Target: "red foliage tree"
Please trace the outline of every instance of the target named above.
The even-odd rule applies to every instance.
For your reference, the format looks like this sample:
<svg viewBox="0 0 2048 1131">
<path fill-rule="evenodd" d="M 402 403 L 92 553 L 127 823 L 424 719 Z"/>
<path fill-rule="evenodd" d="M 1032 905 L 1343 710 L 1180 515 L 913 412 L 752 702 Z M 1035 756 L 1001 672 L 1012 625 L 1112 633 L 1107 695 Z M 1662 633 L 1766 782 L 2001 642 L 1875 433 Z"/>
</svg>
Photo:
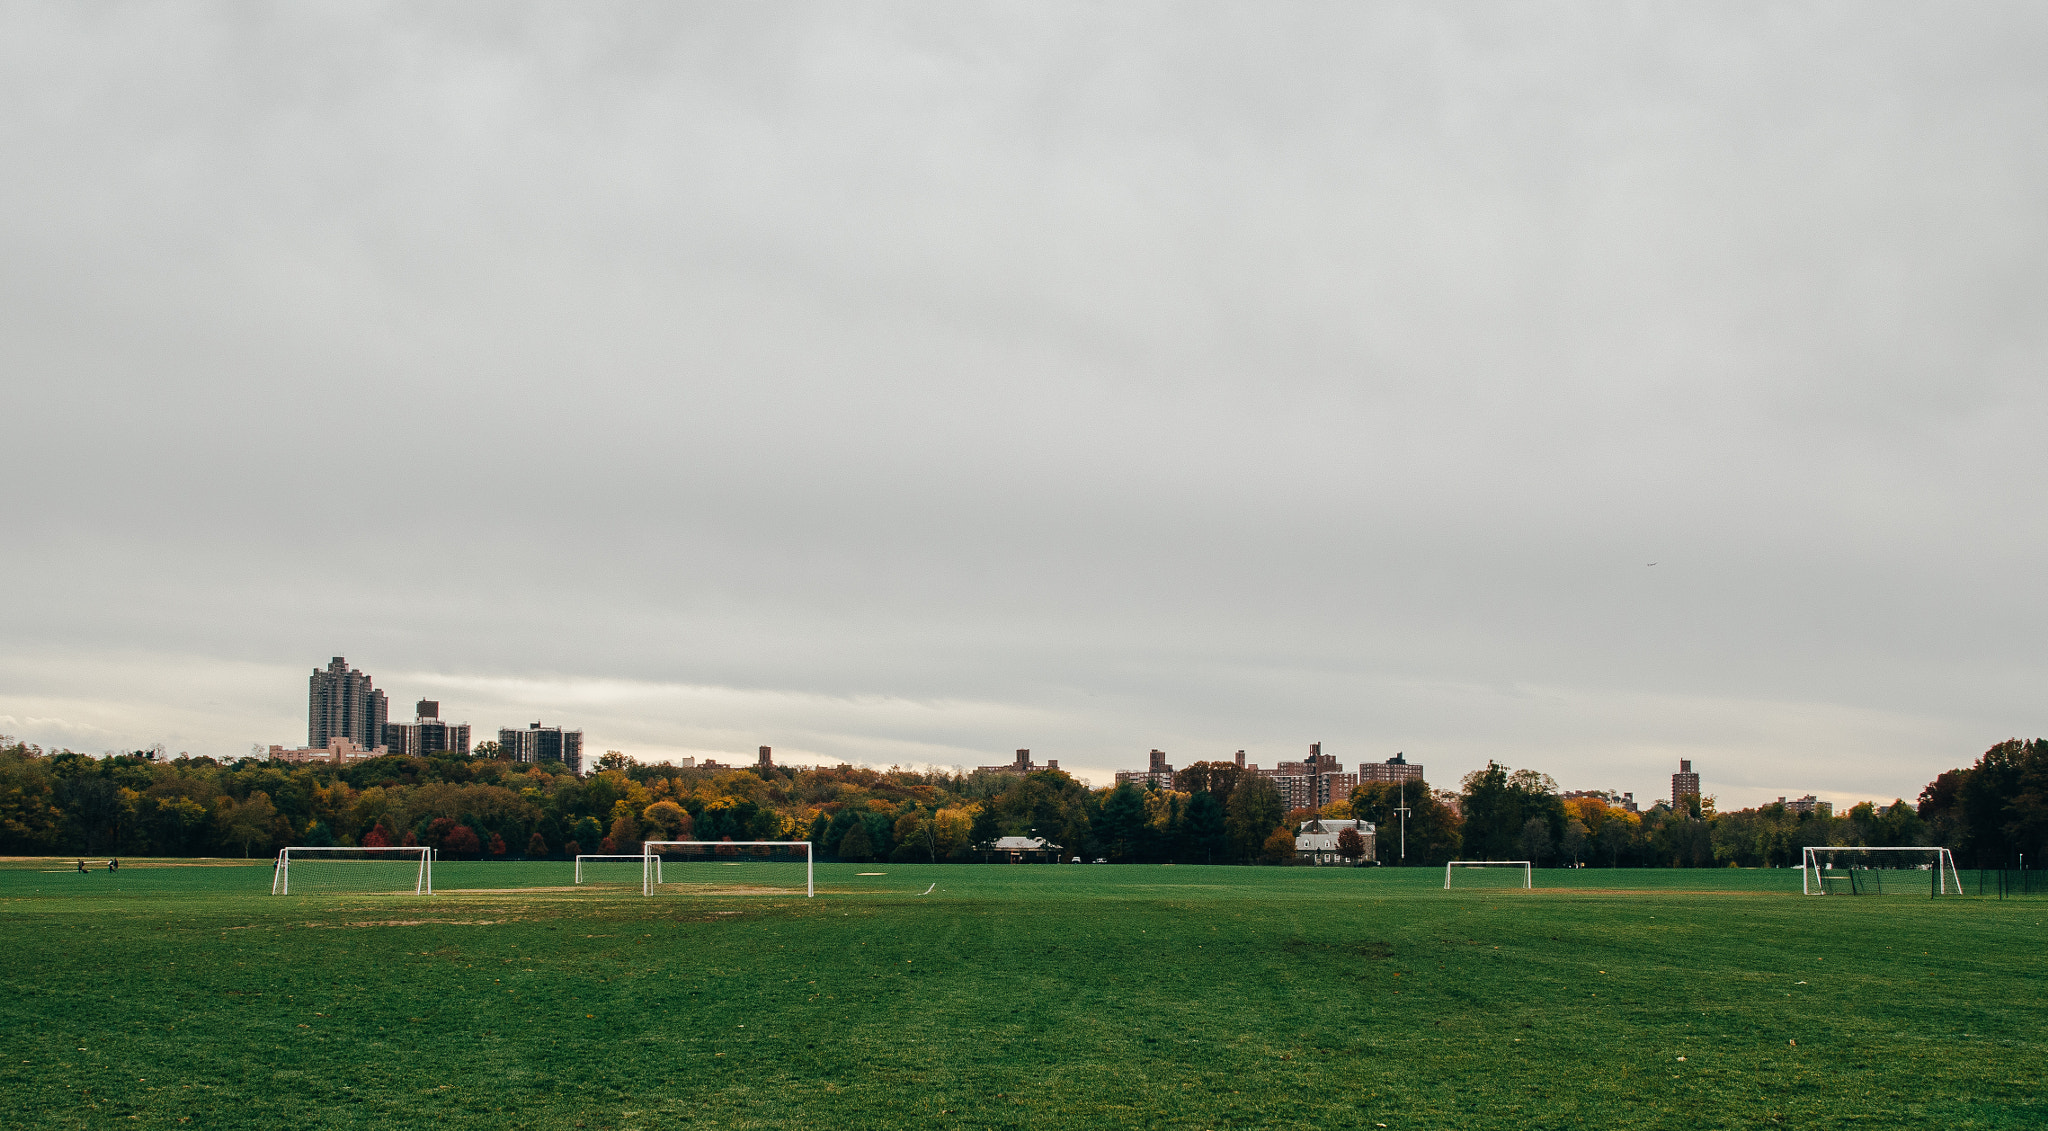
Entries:
<svg viewBox="0 0 2048 1131">
<path fill-rule="evenodd" d="M 457 824 L 442 839 L 441 846 L 443 850 L 462 857 L 474 857 L 480 854 L 482 846 L 476 833 L 468 827 Z"/>
<path fill-rule="evenodd" d="M 503 856 L 507 850 L 507 846 L 501 835 L 497 833 L 491 833 L 489 848 L 492 855 L 497 856 Z"/>
<path fill-rule="evenodd" d="M 531 837 L 527 846 L 526 855 L 532 857 L 545 856 L 550 853 L 546 841 L 540 833 L 535 832 Z"/>
<path fill-rule="evenodd" d="M 380 848 L 390 846 L 390 833 L 380 820 L 363 838 L 362 847 Z"/>
</svg>

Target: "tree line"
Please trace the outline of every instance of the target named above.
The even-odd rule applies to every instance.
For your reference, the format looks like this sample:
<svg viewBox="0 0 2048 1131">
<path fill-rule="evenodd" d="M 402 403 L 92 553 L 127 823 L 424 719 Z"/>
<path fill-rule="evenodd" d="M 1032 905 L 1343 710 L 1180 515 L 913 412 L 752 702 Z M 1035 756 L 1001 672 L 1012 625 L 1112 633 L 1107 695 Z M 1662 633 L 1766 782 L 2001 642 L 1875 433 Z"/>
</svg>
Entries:
<svg viewBox="0 0 2048 1131">
<path fill-rule="evenodd" d="M 1549 775 L 1490 762 L 1447 791 L 1423 782 L 1365 784 L 1321 810 L 1287 810 L 1274 783 L 1231 762 L 1199 762 L 1177 773 L 1170 787 L 1091 788 L 1062 771 L 949 773 L 854 767 L 706 769 L 644 764 L 610 751 L 587 776 L 556 763 L 524 764 L 496 758 L 487 744 L 472 756 L 383 757 L 341 766 L 179 756 L 149 750 L 95 757 L 68 750 L 50 752 L 0 735 L 0 853 L 65 855 L 264 856 L 287 844 L 349 846 L 430 845 L 457 859 L 552 858 L 594 852 L 636 852 L 642 839 L 809 840 L 825 860 L 963 863 L 987 859 L 989 846 L 1003 836 L 1042 836 L 1067 856 L 1141 863 L 1284 864 L 1296 861 L 1294 830 L 1314 818 L 1360 818 L 1377 825 L 1377 862 L 1429 865 L 1452 859 L 1527 859 L 1541 866 L 1665 867 L 1796 866 L 1805 845 L 1941 845 L 1954 849 L 1964 866 L 1994 866 L 2048 848 L 2048 741 L 2000 743 L 1971 766 L 1939 775 L 1914 805 L 1864 803 L 1839 816 L 1793 813 L 1779 804 L 1721 814 L 1709 797 L 1635 813 L 1596 798 L 1564 798 Z"/>
</svg>

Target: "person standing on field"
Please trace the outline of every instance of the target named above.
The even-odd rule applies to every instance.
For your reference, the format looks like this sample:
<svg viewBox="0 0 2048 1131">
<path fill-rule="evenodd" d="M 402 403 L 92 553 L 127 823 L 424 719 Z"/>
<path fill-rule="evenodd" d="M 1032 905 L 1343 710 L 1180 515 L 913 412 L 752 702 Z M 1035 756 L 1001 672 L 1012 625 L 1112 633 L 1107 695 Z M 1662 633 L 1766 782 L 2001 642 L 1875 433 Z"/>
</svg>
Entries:
<svg viewBox="0 0 2048 1131">
<path fill-rule="evenodd" d="M 88 871 L 82 859 L 77 861 L 77 869 L 80 874 L 88 874 Z"/>
<path fill-rule="evenodd" d="M 113 873 L 118 871 L 118 860 L 116 859 L 110 858 L 108 862 L 108 872 Z"/>
</svg>

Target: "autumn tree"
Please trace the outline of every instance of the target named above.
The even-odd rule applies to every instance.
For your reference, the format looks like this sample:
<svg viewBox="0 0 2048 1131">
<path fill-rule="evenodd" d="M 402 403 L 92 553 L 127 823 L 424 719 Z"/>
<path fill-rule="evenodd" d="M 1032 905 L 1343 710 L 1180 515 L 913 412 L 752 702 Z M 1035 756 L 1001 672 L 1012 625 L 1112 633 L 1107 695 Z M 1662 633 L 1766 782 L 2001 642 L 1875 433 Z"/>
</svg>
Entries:
<svg viewBox="0 0 2048 1131">
<path fill-rule="evenodd" d="M 1284 827 L 1274 827 L 1261 846 L 1260 858 L 1263 863 L 1276 865 L 1294 863 L 1296 858 L 1296 837 Z"/>
<path fill-rule="evenodd" d="M 1173 787 L 1176 791 L 1190 793 L 1207 792 L 1221 804 L 1227 804 L 1238 783 L 1248 776 L 1258 776 L 1230 761 L 1202 761 L 1184 768 L 1175 774 Z"/>
<path fill-rule="evenodd" d="M 1339 831 L 1337 839 L 1337 853 L 1349 863 L 1356 864 L 1365 855 L 1366 843 L 1363 836 L 1354 827 L 1347 827 Z"/>
<path fill-rule="evenodd" d="M 481 853 L 482 845 L 475 831 L 466 825 L 453 824 L 441 838 L 440 845 L 442 851 L 450 853 L 460 858 L 474 858 Z"/>
<path fill-rule="evenodd" d="M 659 839 L 674 840 L 688 839 L 692 828 L 692 819 L 687 811 L 673 800 L 663 800 L 647 805 L 640 816 L 650 830 L 659 834 Z"/>
<path fill-rule="evenodd" d="M 259 840 L 268 842 L 270 826 L 278 814 L 267 793 L 258 790 L 239 803 L 230 798 L 223 797 L 216 815 L 223 841 L 240 846 L 246 858 L 252 846 Z"/>
<path fill-rule="evenodd" d="M 612 808 L 612 818 L 608 838 L 615 847 L 610 851 L 623 853 L 637 850 L 642 840 L 640 825 L 627 801 L 622 800 L 615 803 Z"/>
</svg>

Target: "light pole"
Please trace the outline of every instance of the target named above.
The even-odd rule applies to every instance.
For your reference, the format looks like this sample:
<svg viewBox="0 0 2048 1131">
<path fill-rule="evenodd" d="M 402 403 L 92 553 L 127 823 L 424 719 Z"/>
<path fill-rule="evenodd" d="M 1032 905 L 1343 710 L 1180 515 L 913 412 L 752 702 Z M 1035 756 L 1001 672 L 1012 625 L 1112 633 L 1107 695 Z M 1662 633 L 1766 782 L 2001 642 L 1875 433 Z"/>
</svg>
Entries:
<svg viewBox="0 0 2048 1131">
<path fill-rule="evenodd" d="M 1405 822 L 1410 811 L 1405 802 L 1405 776 L 1400 782 L 1400 803 L 1396 810 L 1400 817 L 1400 863 L 1405 866 Z M 1397 757 L 1401 757 L 1403 752 L 1397 752 Z"/>
</svg>

